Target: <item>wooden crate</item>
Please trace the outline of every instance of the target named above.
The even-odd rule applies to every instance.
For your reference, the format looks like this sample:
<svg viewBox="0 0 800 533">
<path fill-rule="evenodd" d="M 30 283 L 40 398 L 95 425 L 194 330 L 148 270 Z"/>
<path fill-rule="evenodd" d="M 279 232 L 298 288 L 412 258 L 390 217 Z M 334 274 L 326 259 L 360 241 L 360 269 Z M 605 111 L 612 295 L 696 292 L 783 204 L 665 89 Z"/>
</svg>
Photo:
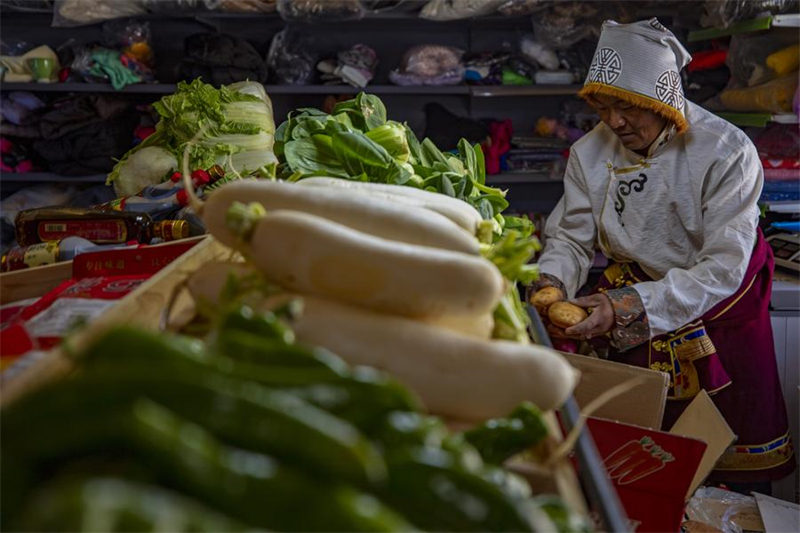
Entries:
<svg viewBox="0 0 800 533">
<path fill-rule="evenodd" d="M 67 338 L 62 345 L 36 361 L 2 386 L 0 398 L 0 407 L 5 406 L 27 392 L 51 380 L 65 375 L 72 370 L 71 360 L 64 354 L 68 350 L 81 350 L 108 328 L 115 325 L 124 324 L 150 329 L 157 329 L 164 309 L 173 292 L 187 277 L 205 263 L 221 260 L 231 256 L 230 250 L 211 238 L 205 238 L 177 259 L 154 275 L 86 327 Z M 192 305 L 188 296 L 184 295 L 175 302 L 173 315 L 178 316 Z M 42 289 L 49 283 L 32 281 L 27 287 L 17 289 L 17 294 L 33 293 L 37 288 Z M 52 267 L 61 267 L 61 265 L 52 265 L 44 268 L 56 272 Z M 30 273 L 25 270 L 8 274 Z M 22 286 L 21 276 L 15 276 Z M 68 269 L 71 274 L 71 262 Z M 69 278 L 69 274 L 61 281 Z"/>
<path fill-rule="evenodd" d="M 171 300 L 170 324 L 185 323 L 194 316 L 195 310 L 191 299 L 181 287 L 191 274 L 206 263 L 223 260 L 240 259 L 230 250 L 212 238 L 207 238 L 160 271 L 123 299 L 107 313 L 65 341 L 62 347 L 53 350 L 13 380 L 3 386 L 0 407 L 7 405 L 23 395 L 47 382 L 64 376 L 73 370 L 73 366 L 65 350 L 80 350 L 89 344 L 108 328 L 118 324 L 134 325 L 149 330 L 156 330 L 161 327 L 165 309 Z M 587 506 L 575 472 L 569 460 L 565 458 L 547 467 L 518 462 L 510 466 L 511 470 L 521 475 L 528 481 L 535 493 L 558 493 L 574 511 L 587 517 Z M 560 427 L 553 413 L 548 413 L 546 417 L 551 436 L 546 444 L 548 451 L 553 451 L 562 439 Z M 449 423 L 453 429 L 463 429 L 463 425 Z"/>
<path fill-rule="evenodd" d="M 0 305 L 2 305 L 27 299 L 40 297 L 71 277 L 72 269 L 72 261 L 71 261 L 0 274 Z"/>
</svg>

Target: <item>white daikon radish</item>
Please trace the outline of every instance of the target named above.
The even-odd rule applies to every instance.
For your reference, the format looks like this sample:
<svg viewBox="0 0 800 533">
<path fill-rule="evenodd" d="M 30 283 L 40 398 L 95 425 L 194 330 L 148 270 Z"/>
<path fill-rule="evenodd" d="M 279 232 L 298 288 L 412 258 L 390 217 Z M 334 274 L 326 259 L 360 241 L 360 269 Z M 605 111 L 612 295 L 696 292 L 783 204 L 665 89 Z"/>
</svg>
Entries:
<svg viewBox="0 0 800 533">
<path fill-rule="evenodd" d="M 488 313 L 487 314 L 475 316 L 446 316 L 422 318 L 420 320 L 429 325 L 446 329 L 475 338 L 487 340 L 491 338 L 494 328 L 494 319 L 492 314 Z"/>
<path fill-rule="evenodd" d="M 504 293 L 504 280 L 498 269 L 484 257 L 391 241 L 363 233 L 317 216 L 294 211 L 274 211 L 265 214 L 255 225 L 244 251 L 267 279 L 287 289 L 347 303 L 379 311 L 415 317 L 454 315 L 482 315 L 493 311 Z"/>
<path fill-rule="evenodd" d="M 255 281 L 252 277 L 261 274 L 251 265 L 244 263 L 218 262 L 204 264 L 187 279 L 187 287 L 194 300 L 217 306 L 223 289 L 230 283 L 244 280 Z M 494 320 L 491 312 L 483 315 L 471 316 L 457 316 L 423 317 L 419 320 L 427 324 L 451 330 L 466 335 L 482 339 L 490 339 L 494 328 Z"/>
<path fill-rule="evenodd" d="M 484 222 L 478 211 L 464 201 L 442 194 L 402 185 L 393 185 L 364 182 L 345 179 L 324 177 L 312 177 L 297 181 L 299 185 L 310 187 L 336 187 L 365 193 L 374 198 L 382 198 L 409 205 L 419 206 L 440 213 L 472 234 L 476 234 L 480 225 Z"/>
<path fill-rule="evenodd" d="M 205 205 L 203 219 L 209 231 L 224 244 L 234 247 L 239 237 L 226 226 L 227 213 L 233 202 L 257 202 L 267 210 L 290 210 L 303 212 L 322 217 L 374 236 L 407 243 L 473 254 L 479 254 L 479 244 L 476 238 L 444 216 L 422 207 L 406 205 L 385 198 L 364 196 L 341 188 L 319 187 L 301 187 L 294 183 L 260 180 L 244 180 L 227 184 L 210 196 Z"/>
<path fill-rule="evenodd" d="M 329 349 L 351 364 L 372 366 L 387 371 L 415 391 L 432 413 L 464 421 L 475 422 L 506 415 L 523 400 L 531 401 L 543 410 L 555 409 L 563 404 L 572 392 L 580 375 L 557 351 L 537 345 L 523 345 L 515 342 L 479 340 L 414 320 L 372 312 L 304 295 L 302 311 L 291 324 L 299 342 Z M 273 308 L 293 296 L 287 295 L 264 300 L 263 310 Z"/>
<path fill-rule="evenodd" d="M 231 262 L 214 262 L 204 264 L 187 278 L 186 286 L 195 301 L 213 305 L 218 305 L 223 290 L 231 280 L 238 281 L 257 272 L 252 266 L 242 262 L 235 263 Z"/>
</svg>

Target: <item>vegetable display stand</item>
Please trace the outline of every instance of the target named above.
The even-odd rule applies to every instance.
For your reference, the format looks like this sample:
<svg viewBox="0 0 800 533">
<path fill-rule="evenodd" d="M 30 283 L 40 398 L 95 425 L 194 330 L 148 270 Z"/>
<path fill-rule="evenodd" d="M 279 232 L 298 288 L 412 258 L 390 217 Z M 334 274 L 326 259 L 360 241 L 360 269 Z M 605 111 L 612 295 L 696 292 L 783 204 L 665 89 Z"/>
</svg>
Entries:
<svg viewBox="0 0 800 533">
<path fill-rule="evenodd" d="M 53 350 L 3 386 L 2 404 L 4 408 L 48 381 L 56 380 L 74 372 L 74 366 L 66 351 L 76 353 L 84 350 L 115 325 L 125 324 L 152 331 L 179 329 L 193 320 L 196 310 L 185 286 L 188 278 L 205 264 L 217 261 L 236 261 L 239 257 L 210 236 L 160 271 L 112 308 L 108 313 L 65 341 L 61 348 Z M 546 423 L 552 436 L 541 451 L 540 463 L 519 459 L 508 464 L 509 469 L 525 477 L 534 492 L 538 494 L 557 493 L 572 511 L 587 517 L 590 510 L 598 512 L 605 531 L 628 531 L 624 514 L 612 505 L 616 500 L 616 495 L 609 485 L 603 485 L 604 473 L 596 457 L 587 454 L 585 441 L 593 449 L 590 438 L 586 432 L 576 448 L 580 464 L 580 472 L 576 473 L 570 458 L 562 457 L 547 464 L 547 457 L 556 451 L 562 440 L 559 424 L 554 412 L 545 414 Z M 562 420 L 572 424 L 578 418 L 573 401 L 572 410 L 566 410 Z M 548 337 L 539 335 L 537 339 L 545 345 L 549 342 Z"/>
<path fill-rule="evenodd" d="M 623 532 L 632 531 L 628 518 L 615 490 L 601 462 L 600 456 L 595 445 L 588 428 L 583 428 L 575 446 L 575 453 L 577 457 L 579 475 L 592 511 L 599 515 L 604 531 Z M 531 335 L 536 343 L 552 347 L 552 343 L 539 314 L 533 306 L 528 305 L 527 309 L 531 320 Z M 561 419 L 566 431 L 571 430 L 578 422 L 580 418 L 580 411 L 576 400 L 571 396 L 560 411 Z"/>
</svg>

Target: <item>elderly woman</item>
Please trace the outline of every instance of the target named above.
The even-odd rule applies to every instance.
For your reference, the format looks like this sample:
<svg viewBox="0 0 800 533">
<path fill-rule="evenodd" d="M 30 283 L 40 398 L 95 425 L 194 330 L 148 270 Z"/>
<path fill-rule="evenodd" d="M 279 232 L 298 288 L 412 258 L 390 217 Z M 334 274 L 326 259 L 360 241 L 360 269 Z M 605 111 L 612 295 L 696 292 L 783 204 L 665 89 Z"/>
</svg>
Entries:
<svg viewBox="0 0 800 533">
<path fill-rule="evenodd" d="M 548 220 L 545 231 L 546 245 L 539 262 L 542 275 L 534 289 L 556 286 L 565 298 L 572 298 L 585 283 L 598 247 L 611 263 L 593 294 L 572 302 L 592 311 L 587 319 L 565 331 L 569 337 L 587 339 L 615 361 L 665 371 L 672 377 L 664 425 L 669 428 L 692 398 L 706 389 L 738 438 L 716 466 L 715 480 L 731 483 L 767 482 L 785 476 L 794 469 L 794 458 L 778 376 L 768 309 L 774 259 L 757 225 L 763 173 L 755 147 L 742 131 L 683 98 L 680 71 L 692 58 L 671 32 L 654 19 L 630 24 L 605 23 L 589 73 L 580 95 L 595 108 L 603 122 L 573 145 L 564 178 L 564 195 Z"/>
</svg>

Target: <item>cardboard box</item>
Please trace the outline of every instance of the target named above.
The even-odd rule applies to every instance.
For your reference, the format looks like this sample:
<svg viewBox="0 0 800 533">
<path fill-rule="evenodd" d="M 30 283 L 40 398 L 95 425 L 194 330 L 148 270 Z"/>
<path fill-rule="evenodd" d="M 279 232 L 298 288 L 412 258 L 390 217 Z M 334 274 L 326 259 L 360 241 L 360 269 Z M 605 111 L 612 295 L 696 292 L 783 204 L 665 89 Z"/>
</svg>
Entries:
<svg viewBox="0 0 800 533">
<path fill-rule="evenodd" d="M 598 410 L 588 421 L 588 426 L 614 486 L 637 532 L 679 532 L 686 501 L 711 471 L 719 458 L 735 437 L 707 394 L 703 391 L 692 402 L 669 432 L 659 431 L 666 400 L 668 377 L 665 373 L 581 356 L 567 355 L 569 361 L 582 372 L 582 379 L 575 393 L 576 400 L 582 408 L 604 391 L 627 380 L 639 378 L 643 383 L 622 394 Z"/>
</svg>

